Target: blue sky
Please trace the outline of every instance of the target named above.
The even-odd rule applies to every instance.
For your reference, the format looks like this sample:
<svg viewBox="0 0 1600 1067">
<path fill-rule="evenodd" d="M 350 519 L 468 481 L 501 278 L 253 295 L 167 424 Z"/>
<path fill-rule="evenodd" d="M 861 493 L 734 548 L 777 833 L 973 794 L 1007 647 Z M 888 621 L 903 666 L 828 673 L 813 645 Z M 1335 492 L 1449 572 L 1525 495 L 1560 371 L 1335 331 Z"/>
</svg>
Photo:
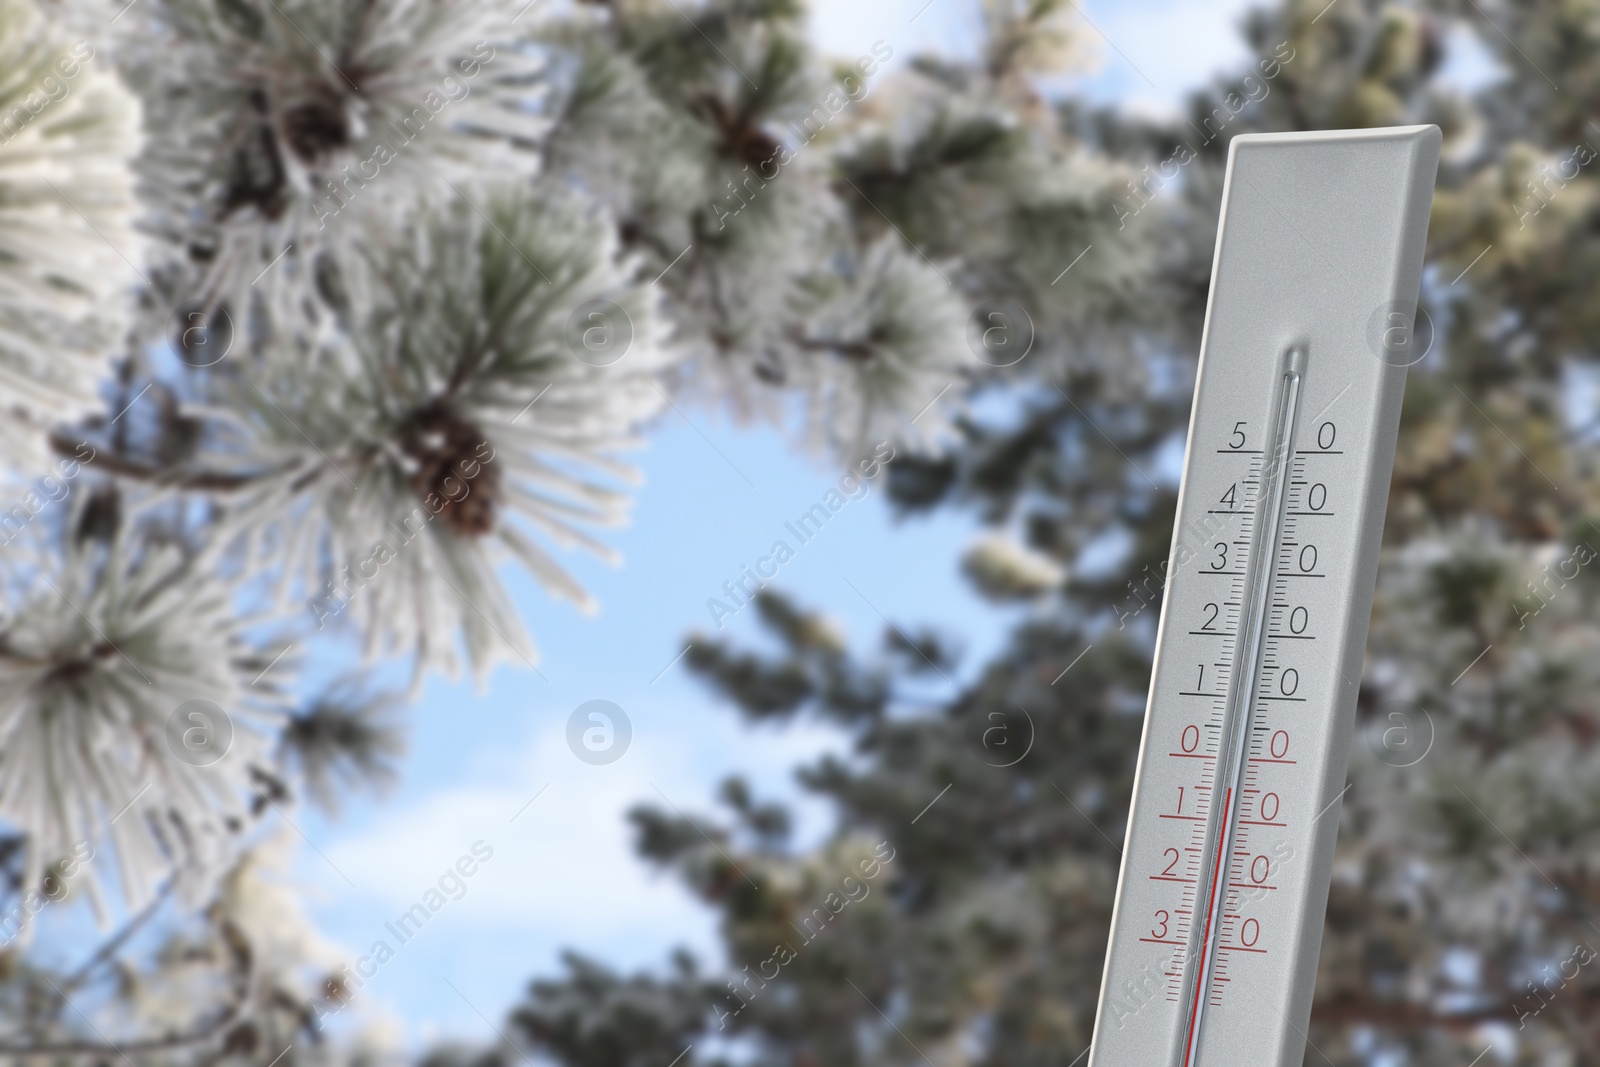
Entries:
<svg viewBox="0 0 1600 1067">
<path fill-rule="evenodd" d="M 357 1000 L 362 1015 L 413 1047 L 443 1037 L 485 1039 L 532 977 L 553 975 L 565 947 L 625 969 L 658 966 L 672 947 L 685 944 L 713 964 L 720 958 L 712 914 L 634 858 L 623 812 L 640 801 L 705 813 L 723 776 L 743 772 L 761 794 L 798 802 L 801 841 L 828 831 L 828 812 L 796 791 L 791 770 L 840 742 L 820 728 L 748 729 L 690 680 L 677 658 L 690 631 L 712 627 L 705 601 L 783 535 L 783 524 L 808 509 L 838 476 L 823 463 L 795 453 L 772 430 L 735 427 L 706 411 L 689 411 L 693 426 L 672 414 L 637 460 L 645 475 L 630 526 L 609 538 L 626 559 L 618 570 L 576 556 L 569 561 L 603 606 L 592 619 L 550 599 L 519 574 L 517 600 L 541 649 L 540 672 L 502 667 L 480 693 L 469 683 L 431 680 L 411 712 L 410 748 L 401 785 L 379 801 L 357 801 L 335 822 L 307 813 L 299 824 L 316 848 L 301 848 L 293 874 L 322 933 L 352 953 L 363 952 L 441 876 L 479 840 L 494 851 L 453 901 L 382 968 Z M 886 616 L 905 623 L 959 621 L 970 665 L 992 653 L 1012 620 L 978 601 L 959 578 L 955 561 L 976 530 L 960 515 L 896 523 L 876 490 L 841 513 L 781 571 L 781 586 L 831 615 L 856 647 L 876 641 Z M 1153 112 L 1172 109 L 1183 91 L 1244 58 L 1234 26 L 1245 3 L 1097 2 L 1080 4 L 1095 58 L 1089 72 L 1068 82 L 1079 93 Z M 977 32 L 975 0 L 814 0 L 814 35 L 825 50 L 848 58 L 886 40 L 900 63 L 919 50 L 969 51 Z M 576 706 L 593 698 L 615 701 L 630 717 L 635 732 L 628 754 L 608 767 L 582 764 L 565 747 L 566 719 Z M 747 611 L 727 622 L 726 635 L 748 640 L 754 623 Z"/>
</svg>

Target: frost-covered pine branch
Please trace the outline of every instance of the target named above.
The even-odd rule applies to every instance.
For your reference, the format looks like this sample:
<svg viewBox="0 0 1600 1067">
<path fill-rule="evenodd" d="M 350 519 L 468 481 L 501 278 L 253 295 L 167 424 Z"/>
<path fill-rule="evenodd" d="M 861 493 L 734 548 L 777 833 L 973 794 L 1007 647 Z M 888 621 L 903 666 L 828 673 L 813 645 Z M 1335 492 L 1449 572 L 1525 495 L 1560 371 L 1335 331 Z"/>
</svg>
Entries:
<svg viewBox="0 0 1600 1067">
<path fill-rule="evenodd" d="M 119 64 L 157 122 L 153 122 L 137 167 L 147 227 L 158 241 L 150 268 L 156 281 L 145 310 L 145 336 L 182 336 L 192 314 L 253 331 L 253 341 L 326 325 L 322 276 L 373 234 L 387 231 L 413 198 L 486 175 L 527 175 L 537 163 L 530 149 L 541 125 L 532 108 L 539 95 L 538 63 L 516 40 L 517 5 L 505 0 L 272 0 L 164 0 L 140 5 L 121 21 L 114 43 Z"/>
<path fill-rule="evenodd" d="M 37 884 L 52 863 L 105 849 L 112 858 L 86 868 L 87 883 L 98 891 L 115 886 L 128 907 L 142 907 L 169 876 L 181 879 L 184 900 L 198 904 L 215 886 L 208 880 L 235 856 L 251 790 L 251 765 L 264 762 L 265 734 L 283 708 L 283 694 L 273 685 L 250 685 L 266 660 L 248 640 L 230 588 L 173 545 L 141 544 L 129 533 L 104 539 L 41 535 L 8 547 L 0 573 L 8 611 L 0 637 L 0 818 L 29 836 L 24 883 Z"/>
<path fill-rule="evenodd" d="M 334 621 L 353 623 L 374 653 L 415 654 L 418 668 L 455 665 L 457 634 L 464 635 L 466 659 L 480 676 L 496 658 L 536 654 L 494 570 L 503 559 L 515 560 L 553 591 L 586 608 L 589 597 L 543 545 L 580 546 L 609 559 L 612 553 L 587 530 L 621 521 L 630 472 L 619 455 L 636 444 L 633 433 L 664 401 L 656 378 L 663 356 L 649 291 L 631 281 L 604 221 L 565 195 L 504 185 L 446 202 L 363 250 L 341 274 L 338 307 L 349 329 L 336 343 L 278 356 L 300 367 L 257 382 L 249 371 L 216 375 L 209 398 L 238 424 L 220 438 L 234 449 L 231 469 L 256 473 L 229 506 L 216 540 L 223 550 L 242 537 L 251 565 L 273 569 L 281 592 L 319 631 Z"/>
<path fill-rule="evenodd" d="M 120 340 L 139 273 L 140 245 L 134 234 L 134 182 L 128 167 L 140 144 L 139 106 L 88 40 L 75 40 L 42 18 L 31 0 L 5 0 L 0 5 L 0 450 L 10 465 L 36 475 L 48 456 L 44 433 L 57 422 L 86 413 L 96 405 L 96 388 L 107 368 L 107 356 Z"/>
</svg>

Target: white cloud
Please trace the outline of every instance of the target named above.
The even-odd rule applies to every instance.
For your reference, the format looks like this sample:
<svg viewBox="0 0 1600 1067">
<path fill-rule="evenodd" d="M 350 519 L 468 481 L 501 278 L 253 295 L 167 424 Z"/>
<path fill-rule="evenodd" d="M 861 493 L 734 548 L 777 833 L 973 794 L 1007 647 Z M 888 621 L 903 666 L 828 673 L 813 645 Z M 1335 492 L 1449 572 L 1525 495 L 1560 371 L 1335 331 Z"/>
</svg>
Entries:
<svg viewBox="0 0 1600 1067">
<path fill-rule="evenodd" d="M 571 757 L 559 724 L 543 732 L 525 756 L 525 774 L 518 780 L 457 786 L 435 792 L 413 807 L 390 814 L 359 836 L 338 841 L 326 850 L 333 864 L 347 873 L 380 913 L 395 916 L 411 906 L 475 841 L 484 840 L 494 854 L 470 880 L 466 897 L 448 906 L 454 923 L 482 930 L 560 931 L 571 943 L 604 943 L 627 931 L 662 927 L 683 930 L 705 925 L 703 912 L 675 884 L 657 879 L 633 855 L 625 811 L 638 802 L 657 798 L 642 777 L 661 778 L 666 789 L 689 793 L 672 769 L 642 753 L 629 753 L 618 765 L 592 768 Z"/>
<path fill-rule="evenodd" d="M 495 853 L 468 882 L 467 894 L 443 908 L 453 928 L 508 934 L 535 934 L 610 959 L 659 958 L 671 946 L 685 943 L 716 956 L 713 915 L 672 878 L 658 873 L 635 856 L 627 810 L 640 803 L 702 815 L 712 813 L 716 788 L 726 773 L 745 772 L 761 797 L 795 796 L 791 767 L 839 744 L 836 735 L 819 729 L 755 730 L 739 727 L 728 711 L 697 708 L 654 709 L 635 713 L 634 744 L 620 762 L 594 767 L 578 761 L 566 747 L 564 717 L 552 716 L 512 760 L 497 759 L 457 785 L 436 790 L 405 807 L 385 812 L 359 831 L 321 846 L 331 865 L 357 886 L 353 893 L 336 871 L 325 869 L 318 879 L 328 894 L 371 910 L 374 937 L 383 923 L 409 908 L 479 840 Z M 316 856 L 307 856 L 305 870 L 316 874 Z"/>
</svg>

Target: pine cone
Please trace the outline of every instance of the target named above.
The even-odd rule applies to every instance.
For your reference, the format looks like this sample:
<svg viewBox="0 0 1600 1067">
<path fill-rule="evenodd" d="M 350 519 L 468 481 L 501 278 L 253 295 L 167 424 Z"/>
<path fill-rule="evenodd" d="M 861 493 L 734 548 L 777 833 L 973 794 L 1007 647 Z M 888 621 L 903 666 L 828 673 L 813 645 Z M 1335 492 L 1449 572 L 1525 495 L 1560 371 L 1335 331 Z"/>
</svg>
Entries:
<svg viewBox="0 0 1600 1067">
<path fill-rule="evenodd" d="M 430 498 L 444 502 L 438 514 L 459 537 L 480 537 L 494 530 L 495 512 L 502 496 L 500 473 L 485 456 L 493 457 L 484 432 L 452 412 L 438 400 L 412 414 L 401 440 L 403 451 L 419 464 L 409 484 L 426 505 Z"/>
<path fill-rule="evenodd" d="M 331 91 L 325 90 L 315 96 L 286 110 L 283 117 L 284 138 L 290 150 L 300 159 L 308 164 L 316 164 L 333 151 L 347 146 L 350 142 L 350 126 L 343 106 L 337 95 Z"/>
</svg>

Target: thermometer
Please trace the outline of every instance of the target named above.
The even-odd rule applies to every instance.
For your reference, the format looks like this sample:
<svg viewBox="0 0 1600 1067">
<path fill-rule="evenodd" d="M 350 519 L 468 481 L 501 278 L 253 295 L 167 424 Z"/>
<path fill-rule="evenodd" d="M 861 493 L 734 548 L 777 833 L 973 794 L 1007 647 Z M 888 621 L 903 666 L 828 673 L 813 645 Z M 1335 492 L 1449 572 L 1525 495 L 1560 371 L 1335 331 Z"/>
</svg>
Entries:
<svg viewBox="0 0 1600 1067">
<path fill-rule="evenodd" d="M 1366 130 L 1237 136 L 1231 143 L 1193 408 L 1142 742 L 1089 1067 L 1298 1067 L 1303 1061 L 1351 735 L 1407 365 L 1420 359 L 1412 333 L 1441 136 L 1434 125 Z"/>
</svg>

